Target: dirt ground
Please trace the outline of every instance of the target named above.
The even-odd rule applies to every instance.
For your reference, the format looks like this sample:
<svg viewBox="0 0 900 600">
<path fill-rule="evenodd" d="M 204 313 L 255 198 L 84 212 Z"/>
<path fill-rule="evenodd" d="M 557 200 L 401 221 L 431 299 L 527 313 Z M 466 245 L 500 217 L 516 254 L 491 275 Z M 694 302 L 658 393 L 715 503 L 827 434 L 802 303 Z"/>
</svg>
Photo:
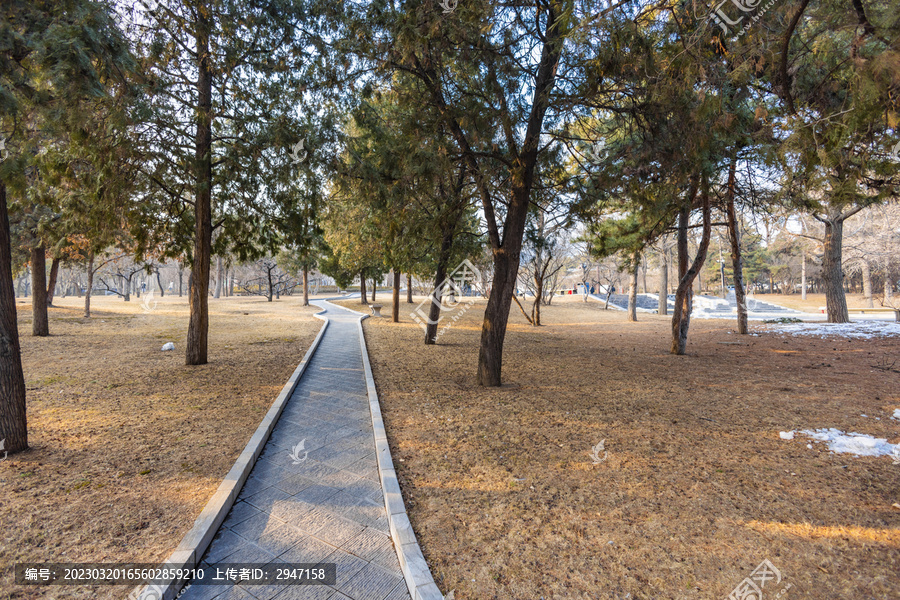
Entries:
<svg viewBox="0 0 900 600">
<path fill-rule="evenodd" d="M 900 422 L 889 417 L 900 404 L 900 367 L 883 368 L 900 354 L 900 338 L 861 340 L 792 337 L 750 324 L 757 336 L 738 337 L 731 321 L 693 320 L 686 357 L 669 355 L 669 319 L 639 312 L 640 323 L 627 323 L 623 313 L 560 297 L 544 311 L 545 327 L 531 328 L 514 305 L 505 344 L 502 388 L 484 389 L 474 385 L 483 302 L 469 309 L 433 346 L 423 346 L 423 332 L 409 317 L 412 305 L 402 304 L 401 323 L 371 318 L 363 322 L 390 442 L 409 514 L 439 587 L 459 600 L 602 599 L 723 599 L 767 558 L 781 576 L 764 583 L 765 598 L 878 599 L 900 598 L 900 509 L 900 468 L 888 457 L 864 458 L 834 453 L 798 434 L 793 441 L 780 440 L 779 431 L 832 427 L 900 442 Z M 605 446 L 596 465 L 589 453 L 603 439 Z M 344 303 L 359 310 L 359 300 Z"/>
<path fill-rule="evenodd" d="M 160 562 L 177 546 L 230 468 L 320 329 L 322 321 L 311 316 L 320 309 L 302 306 L 296 296 L 269 303 L 262 297 L 210 299 L 209 365 L 184 367 L 184 344 L 188 319 L 188 299 L 168 296 L 147 301 L 147 296 L 127 303 L 116 297 L 94 297 L 92 319 L 83 319 L 83 298 L 58 298 L 50 312 L 50 338 L 31 338 L 30 298 L 17 300 L 26 384 L 30 450 L 0 461 L 0 573 L 0 598 L 122 598 L 130 590 L 109 586 L 90 589 L 57 586 L 44 588 L 14 586 L 11 568 L 16 562 Z M 160 352 L 164 342 L 175 342 L 175 352 Z"/>
</svg>

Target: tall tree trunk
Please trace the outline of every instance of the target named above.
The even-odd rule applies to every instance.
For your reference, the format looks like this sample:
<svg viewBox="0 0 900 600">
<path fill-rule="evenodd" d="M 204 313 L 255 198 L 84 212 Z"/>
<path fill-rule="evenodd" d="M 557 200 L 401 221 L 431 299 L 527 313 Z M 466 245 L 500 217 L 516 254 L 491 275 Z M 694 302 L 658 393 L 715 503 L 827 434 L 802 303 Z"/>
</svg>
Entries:
<svg viewBox="0 0 900 600">
<path fill-rule="evenodd" d="M 824 247 L 822 278 L 824 282 L 827 312 L 827 321 L 831 323 L 849 323 L 849 317 L 843 285 L 842 258 L 842 245 L 843 219 L 838 216 L 833 216 L 824 220 L 825 232 L 823 243 Z"/>
<path fill-rule="evenodd" d="M 266 296 L 268 302 L 272 302 L 273 298 L 274 290 L 272 275 L 272 270 L 267 268 L 267 292 Z"/>
<path fill-rule="evenodd" d="M 392 322 L 396 323 L 399 322 L 400 294 L 400 279 L 401 275 L 399 271 L 394 270 L 392 274 L 393 276 Z"/>
<path fill-rule="evenodd" d="M 196 9 L 197 20 L 195 37 L 198 60 L 198 73 L 197 86 L 198 98 L 196 120 L 196 174 L 194 251 L 192 267 L 193 286 L 190 292 L 190 315 L 185 355 L 185 365 L 201 365 L 207 363 L 208 340 L 208 299 L 212 236 L 211 212 L 212 164 L 211 155 L 212 103 L 212 77 L 209 46 L 210 27 L 209 20 L 209 7 L 202 0 Z"/>
<path fill-rule="evenodd" d="M 408 304 L 413 304 L 412 279 L 412 275 L 409 273 L 406 274 L 407 292 L 407 300 L 406 300 Z"/>
<path fill-rule="evenodd" d="M 641 268 L 643 292 L 645 295 L 648 291 L 647 282 L 647 272 L 646 257 L 643 257 L 642 260 Z"/>
<path fill-rule="evenodd" d="M 659 293 L 658 314 L 663 315 L 668 315 L 667 305 L 668 285 L 668 264 L 669 252 L 668 248 L 664 248 L 661 254 L 662 263 L 661 267 L 660 288 Z"/>
<path fill-rule="evenodd" d="M 0 440 L 5 440 L 5 451 L 16 452 L 28 449 L 26 407 L 26 391 L 22 366 L 17 323 L 16 304 L 12 271 L 11 236 L 6 195 L 6 184 L 0 181 Z"/>
<path fill-rule="evenodd" d="M 309 282 L 308 273 L 309 275 L 308 267 L 304 266 L 302 273 L 303 297 L 302 306 L 309 306 Z"/>
<path fill-rule="evenodd" d="M 31 250 L 32 274 L 32 310 L 33 314 L 32 335 L 43 337 L 49 335 L 49 323 L 47 307 L 46 252 L 45 248 L 43 244 Z"/>
<path fill-rule="evenodd" d="M 216 258 L 216 282 L 214 294 L 214 299 L 220 299 L 223 285 L 224 270 L 223 265 L 223 261 L 222 257 L 217 255 Z"/>
<path fill-rule="evenodd" d="M 628 303 L 628 313 L 627 320 L 631 322 L 637 322 L 636 311 L 636 301 L 638 281 L 638 273 L 640 266 L 641 257 L 639 252 L 635 252 L 632 257 L 632 264 L 631 279 L 629 288 Z"/>
<path fill-rule="evenodd" d="M 539 260 L 535 262 L 535 273 L 534 277 L 535 289 L 535 297 L 532 307 L 531 325 L 535 326 L 541 326 L 541 300 L 543 295 L 544 283 L 544 263 L 542 255 Z"/>
<path fill-rule="evenodd" d="M 748 334 L 748 319 L 743 277 L 742 256 L 740 244 L 740 232 L 734 203 L 736 179 L 736 159 L 733 158 L 729 169 L 728 184 L 726 199 L 726 206 L 727 226 L 730 244 L 733 271 L 735 296 L 737 309 L 737 328 L 739 334 Z"/>
<path fill-rule="evenodd" d="M 364 271 L 360 271 L 360 297 L 362 305 L 367 305 L 367 299 L 366 280 L 365 276 Z"/>
<path fill-rule="evenodd" d="M 89 250 L 88 257 L 88 262 L 86 271 L 87 279 L 87 284 L 85 298 L 84 318 L 91 318 L 91 304 L 92 290 L 94 278 L 94 264 L 95 256 L 93 250 Z"/>
<path fill-rule="evenodd" d="M 377 280 L 374 276 L 373 278 L 372 285 L 371 297 L 371 301 L 373 304 L 376 300 Z"/>
<path fill-rule="evenodd" d="M 891 281 L 891 277 L 890 272 L 885 272 L 884 287 L 884 304 L 888 306 L 892 305 L 893 287 L 893 282 Z"/>
<path fill-rule="evenodd" d="M 234 285 L 235 279 L 234 268 L 232 267 L 230 271 L 230 275 L 228 278 L 228 296 L 230 297 L 234 296 Z"/>
<path fill-rule="evenodd" d="M 56 289 L 59 269 L 61 260 L 57 257 L 52 258 L 47 289 L 47 306 L 52 307 Z"/>
<path fill-rule="evenodd" d="M 804 302 L 807 298 L 807 267 L 806 252 L 804 248 L 802 253 L 801 274 L 801 297 Z"/>
<path fill-rule="evenodd" d="M 425 345 L 432 345 L 436 343 L 437 335 L 437 329 L 443 302 L 444 285 L 456 227 L 445 226 L 442 235 L 441 244 L 436 267 L 435 278 L 429 306 L 429 313 L 426 326 Z"/>
<path fill-rule="evenodd" d="M 178 294 L 179 298 L 183 296 L 183 278 L 184 270 L 183 266 L 179 261 L 177 270 L 178 274 Z"/>
<path fill-rule="evenodd" d="M 863 288 L 863 291 L 866 307 L 870 308 L 874 308 L 871 270 L 868 260 L 863 259 L 861 263 L 861 272 Z"/>
<path fill-rule="evenodd" d="M 692 183 L 688 201 L 682 208 L 679 214 L 678 239 L 678 254 L 680 279 L 676 294 L 675 306 L 673 311 L 672 328 L 673 339 L 671 353 L 681 355 L 685 353 L 692 306 L 692 285 L 705 261 L 709 243 L 711 227 L 708 181 L 704 178 L 702 185 L 701 193 L 703 228 L 701 238 L 693 264 L 688 269 L 687 230 L 688 226 L 690 207 L 697 192 L 697 178 Z"/>
<path fill-rule="evenodd" d="M 157 267 L 156 272 L 156 274 L 155 272 L 157 285 L 159 289 L 160 297 L 164 297 L 165 291 L 162 284 L 160 271 Z"/>
</svg>

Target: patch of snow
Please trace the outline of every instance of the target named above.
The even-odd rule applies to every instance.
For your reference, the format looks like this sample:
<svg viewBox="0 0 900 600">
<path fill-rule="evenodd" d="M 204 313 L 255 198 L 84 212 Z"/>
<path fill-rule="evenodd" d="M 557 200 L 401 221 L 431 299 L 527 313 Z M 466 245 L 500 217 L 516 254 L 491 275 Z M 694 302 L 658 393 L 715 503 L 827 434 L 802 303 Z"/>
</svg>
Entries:
<svg viewBox="0 0 900 600">
<path fill-rule="evenodd" d="M 845 433 L 835 428 L 823 428 L 816 430 L 804 430 L 799 432 L 817 441 L 827 442 L 829 450 L 836 453 L 848 453 L 860 456 L 884 456 L 891 455 L 900 444 L 889 444 L 885 438 L 876 438 L 870 435 L 852 432 Z"/>
<path fill-rule="evenodd" d="M 823 323 L 808 323 L 769 325 L 766 330 L 778 333 L 785 333 L 794 336 L 810 336 L 822 338 L 833 337 L 840 337 L 862 339 L 869 339 L 883 337 L 900 337 L 900 323 L 884 321 L 876 321 L 868 320 L 841 324 Z"/>
<path fill-rule="evenodd" d="M 891 418 L 893 419 L 900 420 L 900 409 L 895 409 Z"/>
<path fill-rule="evenodd" d="M 170 342 L 164 345 L 161 349 L 163 351 L 171 351 L 175 350 L 175 348 L 174 343 Z"/>
<path fill-rule="evenodd" d="M 781 439 L 786 440 L 792 440 L 794 437 L 794 433 L 793 431 L 785 432 L 783 431 L 778 433 Z"/>
</svg>

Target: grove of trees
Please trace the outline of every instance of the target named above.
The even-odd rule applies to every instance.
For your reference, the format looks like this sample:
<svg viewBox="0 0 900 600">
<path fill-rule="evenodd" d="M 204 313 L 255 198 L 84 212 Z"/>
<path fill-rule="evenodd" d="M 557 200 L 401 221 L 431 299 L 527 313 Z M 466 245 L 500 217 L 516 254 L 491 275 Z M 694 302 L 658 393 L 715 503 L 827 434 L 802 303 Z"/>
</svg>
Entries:
<svg viewBox="0 0 900 600">
<path fill-rule="evenodd" d="M 28 447 L 15 296 L 31 290 L 34 335 L 48 335 L 53 294 L 85 294 L 85 317 L 89 317 L 91 291 L 117 294 L 127 301 L 147 290 L 190 296 L 185 364 L 206 364 L 210 298 L 250 292 L 273 300 L 301 289 L 307 303 L 311 276 L 326 275 L 343 289 L 358 281 L 363 305 L 389 272 L 394 322 L 401 320 L 401 286 L 426 281 L 430 312 L 423 343 L 435 344 L 447 275 L 465 258 L 483 268 L 486 303 L 474 379 L 482 386 L 500 386 L 507 323 L 514 302 L 532 325 L 541 326 L 541 309 L 569 274 L 589 287 L 630 289 L 629 312 L 636 318 L 634 295 L 649 273 L 659 273 L 660 313 L 667 314 L 665 297 L 673 291 L 671 352 L 686 353 L 695 288 L 735 292 L 739 333 L 747 333 L 746 294 L 777 291 L 806 294 L 811 285 L 825 294 L 829 322 L 848 322 L 845 289 L 857 285 L 871 304 L 878 290 L 889 303 L 900 281 L 898 194 L 900 187 L 900 21 L 887 0 L 802 0 L 730 9 L 729 26 L 698 0 L 597 0 L 463 1 L 450 11 L 434 0 L 339 2 L 320 0 L 162 0 L 133 4 L 99 0 L 9 0 L 0 10 L 0 436 L 13 453 Z"/>
</svg>

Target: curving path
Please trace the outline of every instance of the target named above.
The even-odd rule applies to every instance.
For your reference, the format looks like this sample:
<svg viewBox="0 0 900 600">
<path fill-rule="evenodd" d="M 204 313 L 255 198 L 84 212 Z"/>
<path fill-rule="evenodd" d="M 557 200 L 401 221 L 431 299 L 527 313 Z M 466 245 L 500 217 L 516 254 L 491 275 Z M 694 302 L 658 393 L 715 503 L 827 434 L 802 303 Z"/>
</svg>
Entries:
<svg viewBox="0 0 900 600">
<path fill-rule="evenodd" d="M 217 563 L 335 563 L 337 568 L 336 584 L 308 586 L 191 585 L 180 595 L 180 600 L 406 600 L 411 598 L 393 544 L 376 457 L 376 447 L 360 341 L 359 314 L 318 300 L 330 322 L 305 372 L 294 390 L 236 501 L 201 562 L 212 569 Z M 303 440 L 303 449 L 291 456 L 293 449 Z"/>
</svg>

